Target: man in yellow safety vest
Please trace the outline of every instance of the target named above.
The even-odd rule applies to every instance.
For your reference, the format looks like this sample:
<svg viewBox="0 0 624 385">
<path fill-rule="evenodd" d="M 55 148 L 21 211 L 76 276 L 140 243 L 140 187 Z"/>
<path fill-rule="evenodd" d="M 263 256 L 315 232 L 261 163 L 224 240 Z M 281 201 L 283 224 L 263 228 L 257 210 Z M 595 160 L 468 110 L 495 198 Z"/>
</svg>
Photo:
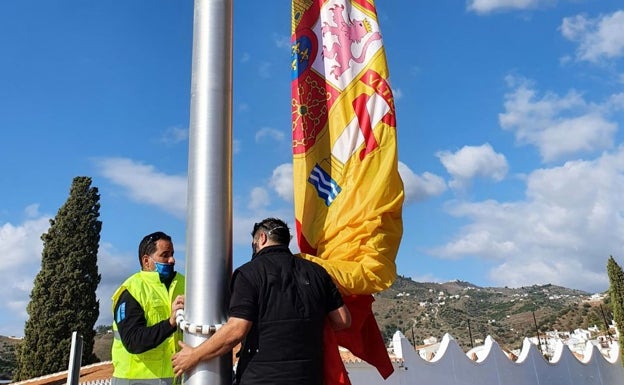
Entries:
<svg viewBox="0 0 624 385">
<path fill-rule="evenodd" d="M 171 364 L 171 358 L 178 349 L 178 341 L 182 340 L 182 333 L 177 329 L 175 312 L 184 307 L 184 299 L 185 277 L 174 270 L 175 264 L 173 243 L 170 236 L 160 231 L 145 236 L 139 246 L 138 254 L 141 270 L 128 278 L 115 292 L 112 296 L 114 341 L 112 347 L 112 359 L 114 367 L 112 385 L 173 385 L 175 378 Z"/>
</svg>

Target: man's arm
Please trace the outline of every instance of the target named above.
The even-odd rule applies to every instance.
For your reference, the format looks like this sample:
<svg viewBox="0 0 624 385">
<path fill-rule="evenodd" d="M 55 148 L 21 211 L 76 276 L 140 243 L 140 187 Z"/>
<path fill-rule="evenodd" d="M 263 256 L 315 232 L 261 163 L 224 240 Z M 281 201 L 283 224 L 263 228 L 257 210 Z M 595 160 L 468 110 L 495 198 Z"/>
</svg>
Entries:
<svg viewBox="0 0 624 385">
<path fill-rule="evenodd" d="M 252 326 L 253 322 L 240 318 L 230 317 L 226 323 L 209 338 L 196 347 L 192 347 L 180 341 L 179 344 L 182 349 L 172 357 L 172 365 L 176 376 L 180 376 L 184 373 L 192 369 L 201 361 L 206 361 L 223 355 L 231 351 L 247 334 Z"/>
<path fill-rule="evenodd" d="M 148 327 L 144 311 L 138 302 L 128 291 L 124 291 L 120 296 L 116 304 L 114 314 L 118 329 L 119 335 L 123 344 L 127 351 L 133 354 L 139 354 L 152 349 L 156 347 L 175 332 L 177 327 L 174 319 L 173 326 L 171 323 L 171 317 L 156 324 Z"/>
<path fill-rule="evenodd" d="M 351 315 L 349 310 L 345 304 L 343 299 L 336 285 L 327 272 L 323 270 L 324 284 L 327 295 L 326 302 L 327 309 L 333 309 L 328 314 L 329 324 L 334 331 L 342 330 L 351 327 Z"/>
<path fill-rule="evenodd" d="M 351 315 L 348 309 L 344 304 L 342 306 L 330 312 L 328 315 L 330 321 L 330 325 L 334 331 L 345 329 L 350 327 L 351 323 Z"/>
</svg>

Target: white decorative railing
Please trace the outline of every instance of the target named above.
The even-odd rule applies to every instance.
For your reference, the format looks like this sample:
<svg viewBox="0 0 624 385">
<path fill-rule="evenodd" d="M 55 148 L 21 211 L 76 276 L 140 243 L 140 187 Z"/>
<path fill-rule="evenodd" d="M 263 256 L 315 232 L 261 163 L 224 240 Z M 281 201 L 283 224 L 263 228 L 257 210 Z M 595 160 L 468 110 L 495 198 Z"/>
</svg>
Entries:
<svg viewBox="0 0 624 385">
<path fill-rule="evenodd" d="M 112 379 L 108 378 L 109 379 L 103 379 L 85 382 L 80 382 L 81 385 L 111 385 Z"/>
<path fill-rule="evenodd" d="M 561 343 L 556 346 L 553 358 L 548 362 L 533 344 L 526 338 L 517 361 L 510 360 L 497 343 L 491 337 L 487 337 L 485 344 L 475 360 L 469 358 L 449 334 L 445 335 L 434 357 L 429 361 L 422 358 L 399 331 L 393 336 L 393 347 L 396 358 L 394 363 L 395 371 L 385 382 L 372 366 L 362 362 L 349 362 L 345 364 L 353 385 L 412 385 L 423 384 L 468 385 L 624 385 L 624 368 L 619 357 L 619 346 L 614 341 L 610 359 L 605 358 L 594 345 L 588 342 L 582 360 L 577 359 L 566 345 Z"/>
<path fill-rule="evenodd" d="M 426 360 L 414 349 L 402 333 L 397 331 L 393 337 L 392 345 L 394 373 L 384 381 L 373 366 L 358 360 L 344 362 L 353 385 L 419 385 L 423 384 L 440 385 L 624 385 L 624 371 L 617 342 L 612 342 L 608 359 L 596 347 L 587 341 L 581 360 L 575 357 L 571 350 L 560 341 L 555 346 L 551 360 L 546 360 L 530 340 L 525 338 L 521 352 L 515 361 L 508 358 L 495 340 L 488 336 L 484 345 L 465 353 L 449 333 L 444 336 L 432 359 Z M 52 381 L 63 375 L 67 376 L 67 371 L 26 381 L 17 384 L 26 385 L 30 382 L 44 380 L 48 378 Z M 110 377 L 84 382 L 80 381 L 80 385 L 111 385 Z M 82 370 L 99 365 L 113 365 L 110 361 L 83 367 Z"/>
</svg>

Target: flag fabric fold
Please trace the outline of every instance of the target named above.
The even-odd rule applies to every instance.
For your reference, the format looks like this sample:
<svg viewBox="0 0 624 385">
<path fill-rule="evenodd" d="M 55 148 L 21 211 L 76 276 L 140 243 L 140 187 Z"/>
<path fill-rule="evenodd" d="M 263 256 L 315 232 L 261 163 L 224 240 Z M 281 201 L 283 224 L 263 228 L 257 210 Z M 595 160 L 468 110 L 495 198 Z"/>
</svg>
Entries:
<svg viewBox="0 0 624 385">
<path fill-rule="evenodd" d="M 382 337 L 371 309 L 373 298 L 369 295 L 352 295 L 345 297 L 345 302 L 352 315 L 352 326 L 348 329 L 335 332 L 326 324 L 324 335 L 324 376 L 326 385 L 350 385 L 351 383 L 339 352 L 338 345 L 342 346 L 348 349 L 353 354 L 376 368 L 382 377 L 386 379 L 392 374 L 394 369 L 390 360 Z"/>
<path fill-rule="evenodd" d="M 393 366 L 389 359 L 388 353 L 376 321 L 372 312 L 372 307 L 373 297 L 369 295 L 352 295 L 345 298 L 345 302 L 351 312 L 353 320 L 351 328 L 336 332 L 337 344 L 350 350 L 353 354 L 377 368 L 381 376 L 385 379 L 391 375 L 393 371 Z"/>
<path fill-rule="evenodd" d="M 329 346 L 337 352 L 337 344 L 346 347 L 354 354 L 375 366 L 385 379 L 393 370 L 371 308 L 373 294 L 388 288 L 396 277 L 395 260 L 402 234 L 403 185 L 398 172 L 398 165 L 395 109 L 381 33 L 373 0 L 292 0 L 292 86 L 292 106 L 293 168 L 296 229 L 301 256 L 322 265 L 336 282 L 352 313 L 353 323 L 349 330 L 326 336 L 326 357 L 335 357 Z M 326 372 L 326 383 L 347 384 L 348 377 L 340 360 L 343 373 Z M 326 369 L 333 367 L 328 362 Z"/>
</svg>

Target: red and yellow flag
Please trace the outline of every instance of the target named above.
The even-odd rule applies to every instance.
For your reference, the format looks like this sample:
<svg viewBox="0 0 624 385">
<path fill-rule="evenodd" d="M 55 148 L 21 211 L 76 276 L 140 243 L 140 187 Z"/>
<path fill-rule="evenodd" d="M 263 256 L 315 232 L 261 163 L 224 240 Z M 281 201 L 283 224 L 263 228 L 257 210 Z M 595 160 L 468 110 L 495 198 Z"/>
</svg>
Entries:
<svg viewBox="0 0 624 385">
<path fill-rule="evenodd" d="M 395 260 L 402 234 L 402 220 L 403 186 L 398 170 L 396 125 L 394 99 L 389 83 L 385 52 L 373 0 L 292 0 L 292 125 L 295 214 L 298 242 L 302 256 L 323 266 L 337 283 L 354 317 L 351 331 L 337 333 L 337 342 L 377 367 L 385 378 L 393 371 L 371 310 L 372 294 L 389 288 L 396 276 Z"/>
</svg>

